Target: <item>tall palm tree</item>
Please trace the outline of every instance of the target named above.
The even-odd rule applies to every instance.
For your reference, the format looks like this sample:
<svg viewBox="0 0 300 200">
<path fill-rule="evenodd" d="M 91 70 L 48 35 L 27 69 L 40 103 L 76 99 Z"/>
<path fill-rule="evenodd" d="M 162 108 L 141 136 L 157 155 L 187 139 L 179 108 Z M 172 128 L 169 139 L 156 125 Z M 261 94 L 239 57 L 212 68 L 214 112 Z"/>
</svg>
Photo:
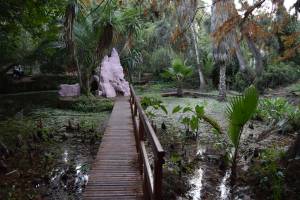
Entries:
<svg viewBox="0 0 300 200">
<path fill-rule="evenodd" d="M 225 100 L 226 96 L 226 67 L 232 58 L 232 51 L 234 47 L 236 37 L 236 33 L 234 29 L 229 31 L 223 32 L 220 31 L 226 24 L 229 20 L 233 19 L 233 17 L 237 15 L 234 5 L 234 0 L 213 0 L 212 10 L 211 25 L 211 31 L 213 34 L 213 54 L 215 62 L 219 66 L 220 70 L 219 77 L 219 96 L 220 100 Z"/>
</svg>

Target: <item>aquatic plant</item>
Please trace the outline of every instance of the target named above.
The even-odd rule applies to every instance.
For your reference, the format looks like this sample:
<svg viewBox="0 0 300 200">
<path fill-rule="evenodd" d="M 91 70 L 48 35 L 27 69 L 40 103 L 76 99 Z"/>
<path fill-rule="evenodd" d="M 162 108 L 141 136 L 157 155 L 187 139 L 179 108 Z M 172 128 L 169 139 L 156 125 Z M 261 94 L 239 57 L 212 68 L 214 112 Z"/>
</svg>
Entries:
<svg viewBox="0 0 300 200">
<path fill-rule="evenodd" d="M 186 132 L 190 132 L 191 130 L 194 134 L 195 132 L 196 138 L 198 135 L 199 124 L 202 120 L 203 121 L 209 124 L 214 128 L 215 132 L 221 134 L 223 133 L 221 128 L 217 121 L 205 113 L 204 106 L 197 105 L 193 108 L 189 106 L 183 107 L 182 107 L 179 105 L 174 107 L 172 112 L 173 114 L 177 113 L 181 111 L 182 115 L 181 123 L 185 126 Z M 188 114 L 190 115 L 185 115 Z"/>
<path fill-rule="evenodd" d="M 289 125 L 295 130 L 299 129 L 300 115 L 300 109 L 290 104 L 285 98 L 277 97 L 278 98 L 265 99 L 261 99 L 259 102 L 258 108 L 255 114 L 255 118 L 261 119 L 264 121 L 266 121 L 272 125 L 275 125 L 281 129 L 283 129 Z"/>
<path fill-rule="evenodd" d="M 141 98 L 141 105 L 143 109 L 144 109 L 147 115 L 147 116 L 152 117 L 156 116 L 155 115 L 155 113 L 150 110 L 152 109 L 157 110 L 161 110 L 166 114 L 168 114 L 168 112 L 165 106 L 161 100 L 160 99 L 153 96 L 145 96 Z M 151 108 L 151 109 L 147 109 L 147 108 Z"/>
</svg>

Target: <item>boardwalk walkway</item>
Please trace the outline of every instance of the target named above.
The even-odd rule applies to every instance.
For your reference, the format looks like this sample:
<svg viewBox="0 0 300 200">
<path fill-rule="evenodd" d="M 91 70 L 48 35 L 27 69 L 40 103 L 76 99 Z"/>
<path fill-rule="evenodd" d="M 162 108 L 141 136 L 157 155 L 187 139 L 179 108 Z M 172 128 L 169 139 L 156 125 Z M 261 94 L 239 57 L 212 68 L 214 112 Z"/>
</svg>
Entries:
<svg viewBox="0 0 300 200">
<path fill-rule="evenodd" d="M 118 98 L 115 102 L 114 108 L 104 134 L 96 159 L 93 164 L 90 174 L 87 186 L 83 195 L 85 199 L 89 200 L 92 199 L 102 199 L 119 200 L 124 199 L 128 200 L 135 199 L 143 199 L 143 188 L 142 176 L 139 169 L 138 162 L 138 156 L 136 147 L 132 117 L 130 107 L 129 98 L 123 97 L 125 98 Z"/>
</svg>

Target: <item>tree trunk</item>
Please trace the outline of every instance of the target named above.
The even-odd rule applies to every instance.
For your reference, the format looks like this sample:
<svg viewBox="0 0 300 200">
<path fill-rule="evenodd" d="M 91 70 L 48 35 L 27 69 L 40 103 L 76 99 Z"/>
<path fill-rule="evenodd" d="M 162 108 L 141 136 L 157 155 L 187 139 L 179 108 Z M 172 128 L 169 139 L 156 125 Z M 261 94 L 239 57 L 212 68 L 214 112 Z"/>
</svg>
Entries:
<svg viewBox="0 0 300 200">
<path fill-rule="evenodd" d="M 246 41 L 250 50 L 252 53 L 255 59 L 255 70 L 256 74 L 258 77 L 261 76 L 263 69 L 263 60 L 261 54 L 259 50 L 256 46 L 254 42 L 248 34 L 246 36 Z"/>
<path fill-rule="evenodd" d="M 90 76 L 88 72 L 85 72 L 85 73 L 81 75 L 81 79 L 82 85 L 80 85 L 81 93 L 82 94 L 88 96 L 90 95 Z"/>
<path fill-rule="evenodd" d="M 237 163 L 238 149 L 235 148 L 234 155 L 232 159 L 231 173 L 230 180 L 230 185 L 233 186 L 234 186 L 237 176 Z"/>
<path fill-rule="evenodd" d="M 81 91 L 82 92 L 85 90 L 84 87 L 83 79 L 80 67 L 78 61 L 77 57 L 76 52 L 73 34 L 73 28 L 76 15 L 75 17 L 75 15 L 76 5 L 72 3 L 69 3 L 66 8 L 65 14 L 64 31 L 64 38 L 66 46 L 68 50 L 68 54 L 70 59 L 70 61 L 76 68 Z"/>
<path fill-rule="evenodd" d="M 138 81 L 141 82 L 141 76 L 142 72 L 140 70 L 138 73 Z"/>
<path fill-rule="evenodd" d="M 196 58 L 197 64 L 197 66 L 199 78 L 200 87 L 199 85 L 200 90 L 204 89 L 205 87 L 205 81 L 204 76 L 202 72 L 203 65 L 202 67 L 201 64 L 199 55 L 198 46 L 198 41 L 196 36 L 196 32 L 195 25 L 194 22 L 191 26 L 191 31 L 192 33 L 194 46 Z"/>
<path fill-rule="evenodd" d="M 178 83 L 177 86 L 177 96 L 179 97 L 183 97 L 183 94 L 182 83 Z"/>
<path fill-rule="evenodd" d="M 221 63 L 220 67 L 219 78 L 219 100 L 224 101 L 226 98 L 226 67 L 225 63 Z"/>
<path fill-rule="evenodd" d="M 243 72 L 246 70 L 247 65 L 244 57 L 241 50 L 240 46 L 237 42 L 236 40 L 235 43 L 235 51 L 239 64 L 239 69 L 242 73 Z"/>
</svg>

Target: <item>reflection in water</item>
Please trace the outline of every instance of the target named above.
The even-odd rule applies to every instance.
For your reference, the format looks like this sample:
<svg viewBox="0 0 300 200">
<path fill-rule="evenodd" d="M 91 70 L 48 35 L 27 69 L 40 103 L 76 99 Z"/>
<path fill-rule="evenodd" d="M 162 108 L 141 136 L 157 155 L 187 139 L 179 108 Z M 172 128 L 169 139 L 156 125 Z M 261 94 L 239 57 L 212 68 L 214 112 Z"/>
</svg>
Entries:
<svg viewBox="0 0 300 200">
<path fill-rule="evenodd" d="M 68 161 L 68 151 L 66 150 L 64 150 L 63 156 L 63 160 L 66 164 Z"/>
<path fill-rule="evenodd" d="M 195 176 L 190 180 L 190 184 L 191 184 L 195 186 L 194 188 L 190 193 L 190 194 L 193 198 L 193 200 L 200 200 L 201 198 L 202 182 L 204 170 L 201 168 L 199 168 L 195 174 Z"/>
<path fill-rule="evenodd" d="M 85 166 L 81 164 L 77 164 L 76 167 L 76 174 L 75 183 L 76 185 L 80 185 L 83 186 L 87 184 L 88 180 L 88 176 L 83 168 Z M 82 187 L 79 187 L 78 190 L 79 193 L 83 192 L 82 191 Z"/>
<path fill-rule="evenodd" d="M 200 200 L 201 198 L 202 183 L 204 171 L 202 168 L 199 168 L 195 173 L 195 174 L 191 180 L 190 179 L 190 184 L 195 186 L 191 192 L 190 190 L 190 196 L 194 197 L 193 198 L 193 200 Z M 206 149 L 207 148 L 203 148 L 203 146 L 199 146 L 198 145 L 197 156 L 201 156 L 205 153 Z"/>
<path fill-rule="evenodd" d="M 229 169 L 228 171 L 226 171 L 225 175 L 222 179 L 221 184 L 219 186 L 219 190 L 221 194 L 220 195 L 220 199 L 223 200 L 228 200 L 229 198 L 230 188 L 227 183 L 230 176 L 231 172 Z"/>
</svg>

